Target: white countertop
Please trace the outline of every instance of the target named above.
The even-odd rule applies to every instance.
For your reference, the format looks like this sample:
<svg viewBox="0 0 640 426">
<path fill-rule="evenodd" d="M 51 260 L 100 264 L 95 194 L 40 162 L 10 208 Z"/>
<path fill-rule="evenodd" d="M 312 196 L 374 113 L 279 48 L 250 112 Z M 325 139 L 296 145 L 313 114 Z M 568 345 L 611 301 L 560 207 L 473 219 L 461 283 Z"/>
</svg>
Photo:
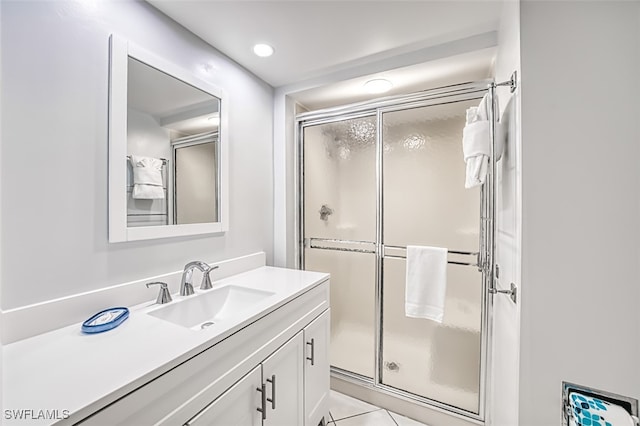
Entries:
<svg viewBox="0 0 640 426">
<path fill-rule="evenodd" d="M 241 328 L 319 284 L 328 278 L 328 274 L 270 267 L 262 267 L 215 282 L 214 288 L 232 284 L 239 286 L 269 291 L 276 293 L 234 317 L 202 330 L 195 331 L 154 317 L 145 313 L 154 308 L 153 301 L 130 308 L 130 317 L 115 329 L 100 334 L 85 334 L 80 331 L 80 323 L 3 346 L 3 424 L 13 424 L 7 419 L 6 410 L 34 410 L 30 417 L 37 417 L 39 410 L 56 410 L 60 417 L 69 412 L 74 422 L 112 402 L 235 332 Z M 15 421 L 14 424 L 54 424 L 56 420 L 41 419 L 30 422 L 26 420 Z M 173 303 L 180 303 L 181 297 L 174 297 Z M 46 318 L 38 318 L 33 321 L 46 321 Z"/>
</svg>

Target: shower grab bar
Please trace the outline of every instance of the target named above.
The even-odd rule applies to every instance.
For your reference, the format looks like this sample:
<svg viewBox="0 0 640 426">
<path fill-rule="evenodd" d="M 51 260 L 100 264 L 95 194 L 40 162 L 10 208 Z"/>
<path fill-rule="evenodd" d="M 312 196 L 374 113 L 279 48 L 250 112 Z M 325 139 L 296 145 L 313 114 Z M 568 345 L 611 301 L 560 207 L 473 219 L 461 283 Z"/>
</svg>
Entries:
<svg viewBox="0 0 640 426">
<path fill-rule="evenodd" d="M 340 243 L 356 244 L 365 245 L 375 245 L 375 243 L 371 241 L 348 240 L 338 239 L 315 238 L 306 238 L 308 239 L 304 239 L 310 243 L 317 242 Z"/>
<path fill-rule="evenodd" d="M 158 159 L 162 160 L 164 166 L 165 165 L 168 163 L 168 160 L 164 158 L 160 158 Z M 132 156 L 128 155 L 126 157 L 129 161 L 131 157 Z"/>
<path fill-rule="evenodd" d="M 362 253 L 375 254 L 375 249 L 362 249 L 356 248 L 336 247 L 332 247 L 318 246 L 311 244 L 307 247 L 313 249 L 329 250 L 336 251 L 351 252 Z"/>
<path fill-rule="evenodd" d="M 375 254 L 375 243 L 371 242 L 348 240 L 333 239 L 313 238 L 307 238 L 304 242 L 304 247 L 308 248 L 317 249 L 360 253 Z M 356 248 L 318 245 L 313 243 L 327 243 L 351 245 L 359 245 L 361 246 L 370 245 L 371 249 L 360 248 Z"/>
<path fill-rule="evenodd" d="M 351 252 L 362 253 L 375 254 L 375 250 L 358 249 L 354 248 L 347 248 L 331 247 L 315 246 L 311 245 L 307 248 L 326 250 L 336 251 Z"/>
</svg>

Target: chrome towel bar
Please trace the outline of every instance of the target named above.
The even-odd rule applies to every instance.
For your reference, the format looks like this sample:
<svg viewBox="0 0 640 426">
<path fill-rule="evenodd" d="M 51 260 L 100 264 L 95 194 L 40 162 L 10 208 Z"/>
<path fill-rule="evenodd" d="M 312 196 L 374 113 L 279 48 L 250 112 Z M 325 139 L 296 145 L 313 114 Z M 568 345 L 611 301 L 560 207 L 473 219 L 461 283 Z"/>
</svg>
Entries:
<svg viewBox="0 0 640 426">
<path fill-rule="evenodd" d="M 478 267 L 478 260 L 479 252 L 474 252 L 454 250 L 447 250 L 448 254 L 461 255 L 476 256 L 476 262 L 465 262 L 450 260 L 447 261 L 448 264 L 451 264 L 467 266 L 473 266 Z M 388 254 L 384 253 L 384 249 L 401 250 L 406 250 L 406 246 L 401 246 L 383 245 L 383 258 L 406 259 L 406 255 L 394 254 Z"/>
<path fill-rule="evenodd" d="M 476 256 L 480 253 L 478 252 L 460 251 L 452 250 L 446 250 L 451 254 L 464 255 L 469 255 Z M 406 250 L 406 246 L 400 246 L 384 245 L 384 248 L 395 249 Z"/>
<path fill-rule="evenodd" d="M 164 166 L 165 165 L 168 163 L 168 160 L 164 158 L 160 158 L 158 159 L 162 160 Z M 126 156 L 127 160 L 130 160 L 131 156 L 129 155 Z"/>
<path fill-rule="evenodd" d="M 335 239 L 313 238 L 309 238 L 304 241 L 304 247 L 314 249 L 328 250 L 350 252 L 376 254 L 375 243 L 371 242 Z M 466 262 L 455 260 L 448 260 L 447 263 L 450 264 L 478 267 L 479 252 L 475 252 L 454 250 L 448 250 L 448 254 L 467 256 L 476 256 L 476 262 Z M 406 246 L 381 245 L 380 249 L 382 258 L 401 259 L 406 259 L 406 255 L 402 254 L 386 254 L 386 249 L 395 250 L 406 250 Z"/>
</svg>

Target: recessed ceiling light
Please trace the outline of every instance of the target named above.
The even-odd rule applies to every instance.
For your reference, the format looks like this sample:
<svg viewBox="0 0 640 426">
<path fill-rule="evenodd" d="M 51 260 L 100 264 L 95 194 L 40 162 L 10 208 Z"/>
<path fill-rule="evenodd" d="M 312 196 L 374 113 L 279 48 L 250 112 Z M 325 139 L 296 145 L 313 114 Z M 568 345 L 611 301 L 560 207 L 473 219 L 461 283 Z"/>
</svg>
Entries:
<svg viewBox="0 0 640 426">
<path fill-rule="evenodd" d="M 257 56 L 262 57 L 267 57 L 271 56 L 274 52 L 274 48 L 271 46 L 267 44 L 257 44 L 253 47 L 253 51 Z"/>
<path fill-rule="evenodd" d="M 382 93 L 389 91 L 394 85 L 388 80 L 384 79 L 373 79 L 366 82 L 364 86 L 366 91 L 373 94 Z"/>
</svg>

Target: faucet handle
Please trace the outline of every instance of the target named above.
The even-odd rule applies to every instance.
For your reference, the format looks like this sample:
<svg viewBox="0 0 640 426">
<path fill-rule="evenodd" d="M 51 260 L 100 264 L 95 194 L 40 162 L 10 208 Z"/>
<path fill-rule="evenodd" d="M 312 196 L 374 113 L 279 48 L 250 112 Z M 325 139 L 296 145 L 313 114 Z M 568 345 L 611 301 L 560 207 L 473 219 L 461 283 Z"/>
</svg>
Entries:
<svg viewBox="0 0 640 426">
<path fill-rule="evenodd" d="M 171 296 L 168 289 L 168 285 L 166 283 L 162 282 L 150 282 L 152 283 L 147 283 L 146 286 L 148 288 L 153 285 L 158 285 L 161 287 L 157 298 L 156 301 L 157 304 L 165 304 L 171 302 L 172 300 Z"/>
<path fill-rule="evenodd" d="M 209 267 L 203 271 L 203 277 L 200 289 L 204 290 L 212 288 L 212 284 L 210 276 L 210 272 L 214 270 L 219 268 L 218 264 L 217 266 Z"/>
</svg>

